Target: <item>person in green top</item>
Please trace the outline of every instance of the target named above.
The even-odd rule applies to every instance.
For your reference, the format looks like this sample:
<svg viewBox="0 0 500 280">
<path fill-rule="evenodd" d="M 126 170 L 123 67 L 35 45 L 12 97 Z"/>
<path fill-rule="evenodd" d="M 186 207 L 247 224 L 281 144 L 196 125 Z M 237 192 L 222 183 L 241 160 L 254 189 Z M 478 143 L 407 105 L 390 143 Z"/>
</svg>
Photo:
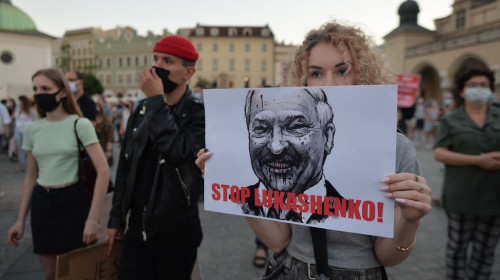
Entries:
<svg viewBox="0 0 500 280">
<path fill-rule="evenodd" d="M 97 176 L 92 204 L 85 198 L 78 184 L 78 149 L 74 126 L 77 119 L 82 116 L 71 92 L 67 81 L 60 71 L 53 69 L 43 69 L 36 72 L 32 77 L 35 102 L 41 119 L 26 126 L 22 147 L 27 153 L 27 172 L 23 187 L 23 191 L 18 218 L 15 223 L 8 232 L 8 243 L 16 248 L 23 235 L 26 217 L 31 207 L 31 223 L 34 252 L 38 257 L 46 279 L 55 279 L 56 256 L 92 243 L 97 240 L 98 222 L 108 185 L 110 173 L 104 154 L 98 142 L 94 128 L 88 119 L 82 118 L 77 121 L 76 132 L 97 169 Z"/>
<path fill-rule="evenodd" d="M 443 194 L 443 205 L 448 215 L 448 240 L 446 250 L 446 279 L 489 279 L 494 261 L 495 248 L 500 238 L 500 109 L 496 108 L 489 104 L 493 98 L 494 76 L 490 70 L 474 68 L 466 71 L 457 79 L 455 96 L 456 108 L 441 118 L 434 149 L 435 158 L 446 165 Z M 473 250 L 470 258 L 467 258 L 469 247 Z"/>
</svg>

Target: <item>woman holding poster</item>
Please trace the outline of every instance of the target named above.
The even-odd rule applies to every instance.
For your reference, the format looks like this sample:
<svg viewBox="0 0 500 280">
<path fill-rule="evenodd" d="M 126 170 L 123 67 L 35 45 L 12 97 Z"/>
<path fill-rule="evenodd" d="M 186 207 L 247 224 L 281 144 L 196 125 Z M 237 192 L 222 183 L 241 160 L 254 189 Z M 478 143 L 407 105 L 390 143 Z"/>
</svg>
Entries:
<svg viewBox="0 0 500 280">
<path fill-rule="evenodd" d="M 493 99 L 494 80 L 494 73 L 487 69 L 479 69 L 475 68 L 467 71 L 458 78 L 456 85 L 455 97 L 456 107 L 442 118 L 435 144 L 434 154 L 437 160 L 443 162 L 446 167 L 442 200 L 448 217 L 448 241 L 446 249 L 446 273 L 447 279 L 489 279 L 494 261 L 495 249 L 500 238 L 500 110 L 488 103 Z M 468 259 L 467 255 L 470 248 L 472 252 Z"/>
<path fill-rule="evenodd" d="M 397 134 L 396 173 L 381 179 L 384 186 L 379 190 L 386 192 L 385 196 L 398 202 L 394 216 L 394 238 L 387 238 L 337 231 L 333 231 L 275 221 L 246 217 L 247 221 L 260 239 L 275 253 L 270 259 L 262 279 L 305 279 L 327 277 L 331 279 L 359 279 L 362 275 L 368 279 L 387 279 L 383 266 L 393 266 L 399 264 L 409 256 L 416 241 L 416 232 L 422 221 L 422 217 L 431 211 L 431 188 L 427 186 L 425 178 L 419 176 L 420 167 L 415 150 L 411 141 L 401 134 Z M 311 31 L 297 52 L 292 74 L 295 86 L 369 85 L 385 83 L 382 73 L 382 62 L 372 53 L 368 38 L 359 29 L 334 23 L 327 23 L 318 30 Z M 196 164 L 203 170 L 205 161 L 212 154 L 206 150 L 200 150 Z"/>
</svg>

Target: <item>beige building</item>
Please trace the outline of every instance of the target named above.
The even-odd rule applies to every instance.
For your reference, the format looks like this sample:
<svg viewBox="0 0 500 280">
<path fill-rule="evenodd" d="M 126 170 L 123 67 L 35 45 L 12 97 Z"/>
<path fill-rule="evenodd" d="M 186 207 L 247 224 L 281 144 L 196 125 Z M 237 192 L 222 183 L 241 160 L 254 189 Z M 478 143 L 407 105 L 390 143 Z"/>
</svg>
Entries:
<svg viewBox="0 0 500 280">
<path fill-rule="evenodd" d="M 195 85 L 204 81 L 209 83 L 210 87 L 225 88 L 232 88 L 257 87 L 276 84 L 275 75 L 275 70 L 274 35 L 268 26 L 251 27 L 233 26 L 208 26 L 198 25 L 194 28 L 187 28 L 179 29 L 177 33 L 182 36 L 189 38 L 193 43 L 201 55 L 197 63 L 197 71 L 191 80 L 191 84 Z"/>
<path fill-rule="evenodd" d="M 52 56 L 51 55 L 51 43 L 55 38 L 37 30 L 36 25 L 30 17 L 12 4 L 10 0 L 0 0 L 0 99 L 22 95 L 32 96 L 33 93 L 32 88 L 31 77 L 34 72 L 42 68 L 47 68 L 51 67 Z"/>
<path fill-rule="evenodd" d="M 440 100 L 453 89 L 455 79 L 466 69 L 472 67 L 487 67 L 495 72 L 496 84 L 496 97 L 499 101 L 500 72 L 500 0 L 455 0 L 453 4 L 453 12 L 449 16 L 435 20 L 436 30 L 430 31 L 418 25 L 417 16 L 420 11 L 417 3 L 412 0 L 408 0 L 402 3 L 398 11 L 400 18 L 400 25 L 386 36 L 384 49 L 391 67 L 398 73 L 416 73 L 422 75 L 420 94 L 426 98 L 436 98 Z"/>
<path fill-rule="evenodd" d="M 95 54 L 94 47 L 96 38 L 99 30 L 92 27 L 86 28 L 72 30 L 65 31 L 61 48 L 61 52 L 62 56 L 60 60 L 56 59 L 60 64 L 58 66 L 64 71 L 74 70 L 89 73 L 95 68 L 95 60 L 94 56 Z"/>
<path fill-rule="evenodd" d="M 280 86 L 291 86 L 291 76 L 290 71 L 293 64 L 294 59 L 298 46 L 280 44 L 276 44 L 275 49 L 275 85 Z"/>
</svg>

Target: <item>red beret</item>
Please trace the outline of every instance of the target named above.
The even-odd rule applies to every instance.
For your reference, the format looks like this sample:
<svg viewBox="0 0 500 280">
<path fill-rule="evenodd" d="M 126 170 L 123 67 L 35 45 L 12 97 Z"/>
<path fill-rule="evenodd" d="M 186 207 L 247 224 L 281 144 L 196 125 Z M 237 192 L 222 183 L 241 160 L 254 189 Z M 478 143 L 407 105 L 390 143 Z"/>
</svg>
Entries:
<svg viewBox="0 0 500 280">
<path fill-rule="evenodd" d="M 175 35 L 171 35 L 164 37 L 159 41 L 155 45 L 153 51 L 154 52 L 164 53 L 172 55 L 186 59 L 195 61 L 198 60 L 199 54 L 192 43 L 187 39 L 183 37 Z"/>
</svg>

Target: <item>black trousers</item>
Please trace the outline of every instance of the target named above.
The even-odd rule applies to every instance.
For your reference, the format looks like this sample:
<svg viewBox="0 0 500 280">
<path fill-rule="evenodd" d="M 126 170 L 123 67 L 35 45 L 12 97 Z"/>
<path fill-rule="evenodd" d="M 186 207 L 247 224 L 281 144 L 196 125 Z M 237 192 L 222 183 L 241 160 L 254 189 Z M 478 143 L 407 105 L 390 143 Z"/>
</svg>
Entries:
<svg viewBox="0 0 500 280">
<path fill-rule="evenodd" d="M 129 228 L 125 235 L 124 242 L 122 248 L 119 270 L 119 280 L 153 279 L 191 279 L 191 275 L 197 255 L 197 249 L 201 241 L 201 227 L 194 227 L 181 233 L 161 235 L 144 241 L 142 233 L 142 214 L 131 214 L 129 222 Z"/>
</svg>

